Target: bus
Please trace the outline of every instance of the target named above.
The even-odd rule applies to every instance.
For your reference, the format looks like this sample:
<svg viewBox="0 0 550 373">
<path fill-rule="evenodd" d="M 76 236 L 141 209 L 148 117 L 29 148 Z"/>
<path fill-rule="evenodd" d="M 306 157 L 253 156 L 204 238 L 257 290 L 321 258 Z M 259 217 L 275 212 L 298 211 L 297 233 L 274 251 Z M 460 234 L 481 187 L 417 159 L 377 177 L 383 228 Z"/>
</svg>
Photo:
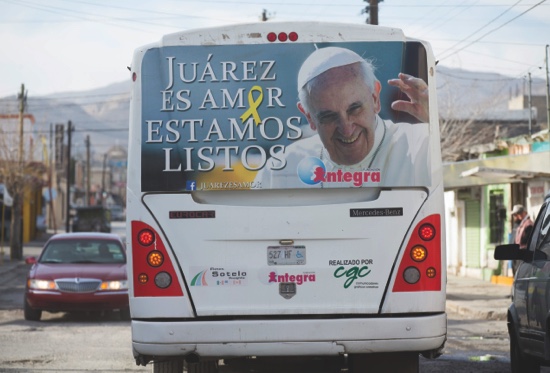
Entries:
<svg viewBox="0 0 550 373">
<path fill-rule="evenodd" d="M 300 361 L 357 372 L 379 366 L 382 371 L 419 371 L 419 355 L 434 358 L 441 354 L 446 340 L 446 276 L 443 189 L 434 56 L 427 42 L 406 37 L 400 29 L 368 25 L 309 22 L 272 22 L 197 29 L 165 35 L 160 41 L 135 49 L 131 69 L 133 83 L 130 108 L 127 192 L 127 232 L 129 293 L 133 353 L 138 365 L 152 364 L 154 372 L 217 372 L 232 364 Z"/>
</svg>

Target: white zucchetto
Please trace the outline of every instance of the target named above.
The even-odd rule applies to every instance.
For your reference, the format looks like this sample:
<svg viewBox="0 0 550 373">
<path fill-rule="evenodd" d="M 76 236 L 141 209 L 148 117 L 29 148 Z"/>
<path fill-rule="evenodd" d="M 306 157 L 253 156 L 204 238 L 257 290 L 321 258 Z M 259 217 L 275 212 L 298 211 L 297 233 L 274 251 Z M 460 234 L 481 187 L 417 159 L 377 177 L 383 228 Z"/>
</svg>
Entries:
<svg viewBox="0 0 550 373">
<path fill-rule="evenodd" d="M 337 47 L 327 47 L 325 48 L 317 49 L 305 60 L 300 69 L 298 75 L 298 91 L 302 89 L 306 83 L 330 69 L 364 61 L 363 58 L 356 53 L 348 49 Z"/>
</svg>

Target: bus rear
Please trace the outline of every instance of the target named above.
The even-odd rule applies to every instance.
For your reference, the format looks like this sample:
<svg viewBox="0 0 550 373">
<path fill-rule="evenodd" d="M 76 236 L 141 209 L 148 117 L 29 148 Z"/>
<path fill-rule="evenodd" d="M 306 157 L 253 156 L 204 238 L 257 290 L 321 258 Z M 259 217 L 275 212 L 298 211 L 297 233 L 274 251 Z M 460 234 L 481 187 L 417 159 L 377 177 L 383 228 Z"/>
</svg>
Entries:
<svg viewBox="0 0 550 373">
<path fill-rule="evenodd" d="M 194 371 L 217 371 L 220 359 L 229 364 L 234 358 L 288 356 L 341 357 L 351 371 L 361 371 L 383 358 L 385 370 L 418 369 L 418 355 L 438 356 L 446 340 L 445 288 L 445 248 L 442 181 L 434 58 L 427 43 L 406 38 L 400 30 L 375 26 L 302 22 L 252 24 L 193 30 L 164 36 L 160 42 L 136 49 L 132 65 L 133 85 L 130 114 L 127 207 L 128 270 L 133 352 L 138 364 L 153 362 L 156 371 L 181 372 L 185 363 Z"/>
</svg>

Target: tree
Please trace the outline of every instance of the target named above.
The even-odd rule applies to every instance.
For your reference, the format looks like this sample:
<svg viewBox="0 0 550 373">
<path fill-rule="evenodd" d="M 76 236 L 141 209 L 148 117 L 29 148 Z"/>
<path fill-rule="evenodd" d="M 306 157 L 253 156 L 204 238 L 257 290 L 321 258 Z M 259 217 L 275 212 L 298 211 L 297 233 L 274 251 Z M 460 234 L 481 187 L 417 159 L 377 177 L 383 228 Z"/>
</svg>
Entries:
<svg viewBox="0 0 550 373">
<path fill-rule="evenodd" d="M 450 117 L 440 117 L 440 130 L 441 154 L 443 162 L 455 162 L 463 160 L 468 157 L 470 146 L 485 144 L 489 142 L 493 142 L 496 138 L 496 132 L 495 127 L 478 122 L 475 116 L 463 119 Z"/>
<path fill-rule="evenodd" d="M 503 83 L 496 82 L 495 88 L 488 87 L 488 83 L 482 80 L 478 81 L 450 75 L 447 73 L 438 75 L 438 81 L 441 85 L 438 89 L 440 135 L 442 158 L 444 162 L 455 162 L 470 159 L 471 155 L 496 149 L 499 145 L 501 135 L 507 135 L 505 126 L 509 123 L 502 120 L 502 126 L 499 119 L 489 119 L 490 117 L 497 118 L 507 111 L 506 105 L 507 97 L 503 96 Z M 480 152 L 474 149 L 479 148 Z"/>
<path fill-rule="evenodd" d="M 24 131 L 24 119 L 28 118 L 34 121 L 34 117 L 27 115 L 23 115 L 22 107 L 19 116 L 15 115 L 5 115 L 1 116 L 8 119 L 7 124 L 0 125 L 0 179 L 4 184 L 13 199 L 10 232 L 10 255 L 11 259 L 18 260 L 22 260 L 22 228 L 23 206 L 24 193 L 27 188 L 35 188 L 42 185 L 42 177 L 44 173 L 44 166 L 39 163 L 33 162 L 33 151 L 30 130 Z M 12 119 L 19 117 L 19 124 L 14 124 Z M 22 86 L 22 93 L 24 90 L 24 86 Z M 29 139 L 28 143 L 24 139 Z"/>
</svg>

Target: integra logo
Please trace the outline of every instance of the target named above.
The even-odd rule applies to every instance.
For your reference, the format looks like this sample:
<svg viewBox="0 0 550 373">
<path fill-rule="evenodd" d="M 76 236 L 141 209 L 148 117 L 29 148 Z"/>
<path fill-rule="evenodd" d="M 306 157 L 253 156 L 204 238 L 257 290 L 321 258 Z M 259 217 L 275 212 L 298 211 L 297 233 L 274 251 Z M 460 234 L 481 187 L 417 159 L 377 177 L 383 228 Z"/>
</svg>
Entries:
<svg viewBox="0 0 550 373">
<path fill-rule="evenodd" d="M 297 168 L 298 178 L 304 183 L 308 185 L 315 185 L 321 183 L 351 183 L 358 188 L 364 184 L 376 184 L 381 182 L 381 173 L 379 169 L 360 171 L 344 171 L 340 169 L 333 171 L 327 171 L 324 162 L 320 159 L 316 157 L 309 157 L 301 160 Z"/>
<path fill-rule="evenodd" d="M 305 272 L 302 274 L 296 274 L 298 275 L 286 273 L 280 275 L 275 272 L 269 272 L 269 283 L 296 283 L 297 285 L 301 285 L 307 282 L 316 282 L 316 278 L 315 273 L 311 272 Z"/>
</svg>

